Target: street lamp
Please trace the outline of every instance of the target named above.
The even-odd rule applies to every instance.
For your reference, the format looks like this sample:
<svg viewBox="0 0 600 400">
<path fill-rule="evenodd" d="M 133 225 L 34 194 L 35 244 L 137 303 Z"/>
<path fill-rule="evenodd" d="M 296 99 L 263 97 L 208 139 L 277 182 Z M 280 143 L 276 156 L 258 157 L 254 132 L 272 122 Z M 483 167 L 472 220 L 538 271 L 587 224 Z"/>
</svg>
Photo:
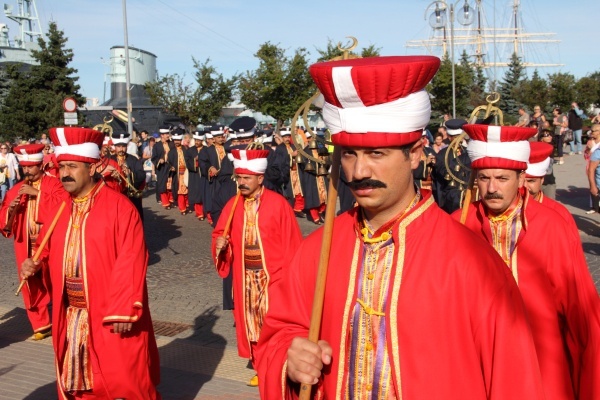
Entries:
<svg viewBox="0 0 600 400">
<path fill-rule="evenodd" d="M 457 17 L 459 23 L 464 26 L 470 25 L 474 19 L 474 14 L 467 0 L 458 0 L 454 3 L 450 3 L 449 7 L 448 6 L 445 0 L 436 0 L 428 5 L 425 14 L 432 6 L 436 5 L 429 18 L 429 24 L 434 29 L 446 29 L 446 10 L 449 8 L 450 18 L 450 37 L 451 59 L 452 83 L 452 114 L 453 118 L 456 118 L 456 90 L 455 67 L 454 44 L 454 12 L 459 2 L 463 1 L 463 4 Z M 444 54 L 446 54 L 445 39 L 445 30 L 444 33 Z"/>
</svg>

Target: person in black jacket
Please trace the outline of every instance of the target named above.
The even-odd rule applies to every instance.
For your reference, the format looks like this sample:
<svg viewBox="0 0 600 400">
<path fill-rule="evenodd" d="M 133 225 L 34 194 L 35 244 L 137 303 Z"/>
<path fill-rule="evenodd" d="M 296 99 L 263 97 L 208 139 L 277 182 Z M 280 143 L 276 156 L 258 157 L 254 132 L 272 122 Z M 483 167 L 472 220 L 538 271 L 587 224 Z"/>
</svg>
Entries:
<svg viewBox="0 0 600 400">
<path fill-rule="evenodd" d="M 122 134 L 113 133 L 111 140 L 115 147 L 116 153 L 110 157 L 116 161 L 124 175 L 116 179 L 125 179 L 125 182 L 122 182 L 123 194 L 127 196 L 136 208 L 142 221 L 144 220 L 143 215 L 142 198 L 146 175 L 143 169 L 143 164 L 137 157 L 127 153 L 127 146 L 130 141 L 130 136 L 128 133 Z"/>
</svg>

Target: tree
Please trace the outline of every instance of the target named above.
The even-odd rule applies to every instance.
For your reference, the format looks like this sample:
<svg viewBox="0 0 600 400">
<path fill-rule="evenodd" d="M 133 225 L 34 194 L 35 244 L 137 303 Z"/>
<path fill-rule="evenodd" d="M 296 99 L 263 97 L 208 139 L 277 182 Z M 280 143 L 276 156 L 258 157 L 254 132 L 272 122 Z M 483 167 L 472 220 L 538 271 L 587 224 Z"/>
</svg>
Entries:
<svg viewBox="0 0 600 400">
<path fill-rule="evenodd" d="M 442 60 L 440 68 L 430 84 L 428 89 L 432 97 L 432 107 L 433 115 L 437 116 L 448 113 L 452 114 L 453 105 L 452 90 L 452 63 L 447 54 Z M 466 54 L 461 59 L 461 64 L 455 65 L 455 89 L 456 111 L 456 117 L 468 118 L 472 108 L 470 104 L 470 94 L 474 80 L 474 72 L 468 61 Z"/>
<path fill-rule="evenodd" d="M 539 105 L 545 113 L 551 113 L 551 107 L 548 102 L 548 84 L 539 74 L 537 68 L 533 73 L 531 79 L 526 79 L 521 83 L 521 87 L 519 101 L 525 107 L 528 112 L 532 112 L 535 106 Z"/>
<path fill-rule="evenodd" d="M 149 96 L 151 104 L 164 107 L 165 112 L 173 114 L 179 117 L 185 126 L 195 126 L 198 121 L 197 111 L 194 99 L 194 89 L 192 83 L 185 83 L 184 77 L 177 74 L 167 75 L 160 77 L 156 82 L 147 82 L 144 87 Z"/>
<path fill-rule="evenodd" d="M 565 111 L 570 109 L 570 104 L 576 99 L 575 84 L 575 78 L 572 74 L 564 73 L 555 73 L 548 76 L 549 90 L 549 100 L 551 105 L 560 107 Z"/>
<path fill-rule="evenodd" d="M 31 55 L 40 65 L 34 65 L 27 71 L 20 71 L 18 67 L 6 69 L 12 81 L 0 114 L 0 132 L 6 137 L 13 139 L 18 136 L 25 138 L 32 138 L 54 126 L 60 126 L 64 124 L 64 116 L 62 106 L 63 100 L 67 97 L 73 97 L 79 106 L 85 103 L 84 97 L 79 94 L 80 86 L 76 83 L 79 78 L 75 76 L 77 70 L 68 66 L 73 58 L 73 50 L 64 48 L 68 40 L 64 36 L 64 32 L 59 30 L 55 22 L 50 22 L 46 41 L 43 37 L 38 38 L 39 50 L 32 50 Z M 78 120 L 84 121 L 81 115 Z"/>
<path fill-rule="evenodd" d="M 307 51 L 303 48 L 296 49 L 293 58 L 288 58 L 283 49 L 272 43 L 267 42 L 261 45 L 255 56 L 260 60 L 259 67 L 254 71 L 247 71 L 239 80 L 238 90 L 242 101 L 247 107 L 273 117 L 278 120 L 278 128 L 287 119 L 291 118 L 299 108 L 316 90 L 308 70 Z"/>
<path fill-rule="evenodd" d="M 342 43 L 334 43 L 332 39 L 328 38 L 328 42 L 326 48 L 322 49 L 316 48 L 317 52 L 319 55 L 317 62 L 327 61 L 332 59 L 336 57 L 340 57 L 343 55 L 342 51 L 338 47 Z M 360 53 L 360 57 L 373 57 L 380 56 L 380 52 L 381 48 L 379 48 L 372 44 L 367 47 L 363 48 Z M 349 54 L 355 56 L 359 54 L 355 51 L 350 51 Z"/>
<path fill-rule="evenodd" d="M 166 111 L 178 116 L 189 129 L 193 129 L 200 122 L 206 125 L 217 121 L 221 114 L 222 108 L 231 102 L 238 77 L 234 76 L 229 79 L 224 79 L 210 63 L 210 58 L 201 63 L 192 57 L 195 70 L 194 76 L 196 85 L 192 83 L 185 83 L 185 76 L 173 75 L 165 75 L 155 82 L 146 83 L 145 88 L 150 98 L 151 103 L 155 105 L 162 105 Z"/>
<path fill-rule="evenodd" d="M 592 108 L 600 106 L 600 71 L 596 72 L 596 73 L 583 77 L 576 82 L 575 89 L 576 96 L 575 100 L 579 105 L 581 107 L 587 111 L 588 108 Z"/>
<path fill-rule="evenodd" d="M 515 53 L 513 53 L 506 72 L 499 86 L 498 91 L 501 96 L 499 106 L 502 110 L 505 116 L 518 116 L 518 110 L 522 105 L 518 100 L 520 86 L 525 77 L 525 68 L 520 57 Z"/>
</svg>

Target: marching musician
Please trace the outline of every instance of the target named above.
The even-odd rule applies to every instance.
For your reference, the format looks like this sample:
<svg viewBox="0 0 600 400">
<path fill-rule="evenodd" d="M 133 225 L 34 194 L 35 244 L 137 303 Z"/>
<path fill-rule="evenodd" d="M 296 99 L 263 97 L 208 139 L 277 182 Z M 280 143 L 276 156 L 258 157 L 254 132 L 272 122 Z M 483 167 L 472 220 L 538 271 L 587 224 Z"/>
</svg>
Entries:
<svg viewBox="0 0 600 400">
<path fill-rule="evenodd" d="M 216 263 L 217 272 L 224 278 L 233 273 L 234 314 L 239 356 L 245 358 L 249 358 L 255 366 L 255 348 L 259 338 L 264 317 L 271 303 L 269 293 L 270 284 L 280 278 L 289 261 L 290 253 L 287 249 L 295 249 L 301 242 L 302 236 L 293 212 L 285 198 L 264 187 L 264 175 L 268 165 L 268 150 L 247 150 L 233 149 L 231 152 L 240 194 L 239 201 L 230 199 L 226 205 L 212 235 L 212 248 Z M 250 386 L 258 386 L 258 377 L 254 376 L 249 382 Z M 233 212 L 230 229 L 225 233 L 227 222 Z"/>
<path fill-rule="evenodd" d="M 208 189 L 208 181 L 205 176 L 202 176 L 198 161 L 199 155 L 204 148 L 203 143 L 205 135 L 197 131 L 193 133 L 194 145 L 185 151 L 185 161 L 188 172 L 188 197 L 190 210 L 194 212 L 196 217 L 202 222 L 205 218 L 205 211 L 203 207 L 205 193 Z"/>
<path fill-rule="evenodd" d="M 411 169 L 416 167 L 422 152 L 421 134 L 430 117 L 430 97 L 424 89 L 439 67 L 440 59 L 429 56 L 367 58 L 317 63 L 310 67 L 310 72 L 325 100 L 323 112 L 325 123 L 332 133 L 332 142 L 341 149 L 341 163 L 350 187 L 359 205 L 336 218 L 331 235 L 331 255 L 324 292 L 319 341 L 315 344 L 307 339 L 321 245 L 325 234 L 321 228 L 303 241 L 282 277 L 269 292 L 270 308 L 264 322 L 257 351 L 261 398 L 272 400 L 296 398 L 302 382 L 316 385 L 316 398 L 337 399 L 543 399 L 533 342 L 517 286 L 495 252 L 439 208 L 428 191 L 421 192 L 414 185 Z M 453 239 L 442 241 L 440 251 L 431 251 L 430 244 L 441 237 Z"/>
<path fill-rule="evenodd" d="M 75 127 L 50 128 L 50 136 L 55 144 L 62 185 L 70 195 L 53 231 L 49 233 L 46 224 L 39 237 L 51 234 L 39 263 L 35 263 L 29 258 L 23 262 L 21 276 L 29 281 L 39 274 L 41 268 L 49 271 L 53 283 L 52 298 L 53 341 L 58 393 L 60 399 L 137 399 L 156 400 L 161 398 L 156 390 L 159 380 L 159 361 L 149 308 L 146 281 L 148 256 L 141 219 L 133 204 L 122 194 L 107 187 L 97 174 L 99 168 L 104 168 L 100 160 L 99 148 L 103 139 L 103 133 L 92 129 Z"/>
<path fill-rule="evenodd" d="M 8 191 L 0 210 L 0 229 L 4 237 L 14 237 L 14 247 L 18 273 L 21 275 L 21 264 L 27 258 L 32 256 L 37 248 L 36 241 L 44 223 L 49 223 L 48 218 L 52 218 L 51 214 L 68 195 L 57 178 L 44 174 L 42 169 L 44 144 L 31 144 L 15 147 L 14 151 L 25 176 L 25 180 L 18 183 Z M 22 287 L 23 299 L 27 315 L 33 329 L 32 340 L 40 340 L 51 335 L 51 322 L 48 307 L 51 297 L 51 286 L 49 272 L 45 270 L 31 279 Z"/>
<path fill-rule="evenodd" d="M 115 154 L 110 157 L 116 162 L 120 170 L 117 169 L 112 172 L 112 177 L 121 182 L 122 189 L 122 193 L 128 197 L 134 205 L 138 211 L 141 219 L 143 223 L 143 219 L 142 195 L 146 177 L 142 162 L 135 156 L 127 153 L 127 148 L 130 141 L 130 135 L 127 133 L 113 133 L 111 139 L 115 149 Z"/>
<path fill-rule="evenodd" d="M 185 160 L 185 150 L 188 150 L 182 144 L 184 133 L 185 135 L 185 130 L 181 128 L 177 128 L 172 131 L 172 139 L 175 147 L 169 151 L 167 158 L 170 166 L 170 175 L 173 199 L 177 202 L 177 206 L 181 214 L 182 215 L 186 215 L 188 206 L 188 189 L 185 177 L 187 174 L 187 170 Z"/>
<path fill-rule="evenodd" d="M 170 210 L 173 199 L 172 196 L 170 177 L 171 171 L 171 166 L 168 162 L 168 153 L 174 148 L 174 144 L 170 140 L 171 126 L 164 125 L 159 129 L 160 137 L 160 142 L 154 145 L 151 159 L 155 169 L 157 178 L 156 187 L 156 192 L 157 200 L 165 210 Z"/>
<path fill-rule="evenodd" d="M 282 139 L 282 143 L 277 146 L 276 152 L 279 153 L 282 158 L 286 160 L 289 167 L 289 180 L 285 186 L 284 195 L 290 202 L 297 217 L 306 217 L 303 212 L 305 205 L 300 176 L 301 171 L 296 160 L 299 153 L 291 139 L 291 129 L 280 130 L 279 133 Z"/>
<path fill-rule="evenodd" d="M 528 161 L 530 157 L 530 143 L 528 139 L 537 133 L 537 129 L 506 126 L 490 126 L 473 124 L 462 127 L 471 139 L 467 148 L 476 178 L 481 199 L 469 205 L 465 225 L 488 243 L 501 257 L 504 262 L 503 269 L 511 273 L 520 290 L 531 325 L 540 370 L 547 400 L 562 399 L 592 400 L 600 398 L 600 300 L 592 278 L 587 267 L 579 234 L 568 225 L 560 214 L 534 200 L 524 186 Z M 457 211 L 453 216 L 458 219 L 461 213 Z"/>
</svg>

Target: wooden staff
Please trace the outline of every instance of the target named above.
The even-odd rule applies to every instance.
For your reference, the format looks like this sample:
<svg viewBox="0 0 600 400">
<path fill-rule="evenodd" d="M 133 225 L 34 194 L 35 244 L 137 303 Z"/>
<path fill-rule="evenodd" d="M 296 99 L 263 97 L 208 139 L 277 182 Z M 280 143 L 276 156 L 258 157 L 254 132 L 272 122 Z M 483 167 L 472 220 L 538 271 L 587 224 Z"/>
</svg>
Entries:
<svg viewBox="0 0 600 400">
<path fill-rule="evenodd" d="M 333 160 L 328 191 L 323 237 L 315 288 L 311 318 L 308 339 L 314 343 L 318 342 L 320 331 L 327 274 L 336 209 L 338 189 L 341 149 L 336 145 L 333 155 Z M 309 400 L 311 395 L 312 384 L 303 383 L 301 386 L 299 400 Z"/>
<path fill-rule="evenodd" d="M 463 203 L 461 212 L 460 223 L 464 225 L 466 221 L 468 214 L 469 207 L 473 196 L 475 176 L 476 171 L 472 168 L 471 172 L 467 190 L 465 196 Z"/>
<path fill-rule="evenodd" d="M 222 237 L 226 238 L 228 234 L 232 221 L 234 214 L 235 209 L 239 199 L 242 193 L 238 190 L 235 197 L 232 208 L 229 215 L 223 232 Z M 222 249 L 221 248 L 216 250 L 215 264 L 216 262 L 217 264 L 219 255 Z"/>
<path fill-rule="evenodd" d="M 63 210 L 65 207 L 66 203 L 63 201 L 57 212 L 43 239 L 34 255 L 32 259 L 34 263 L 37 262 L 53 231 Z M 18 296 L 27 279 L 28 278 L 23 278 L 14 296 Z"/>
</svg>

